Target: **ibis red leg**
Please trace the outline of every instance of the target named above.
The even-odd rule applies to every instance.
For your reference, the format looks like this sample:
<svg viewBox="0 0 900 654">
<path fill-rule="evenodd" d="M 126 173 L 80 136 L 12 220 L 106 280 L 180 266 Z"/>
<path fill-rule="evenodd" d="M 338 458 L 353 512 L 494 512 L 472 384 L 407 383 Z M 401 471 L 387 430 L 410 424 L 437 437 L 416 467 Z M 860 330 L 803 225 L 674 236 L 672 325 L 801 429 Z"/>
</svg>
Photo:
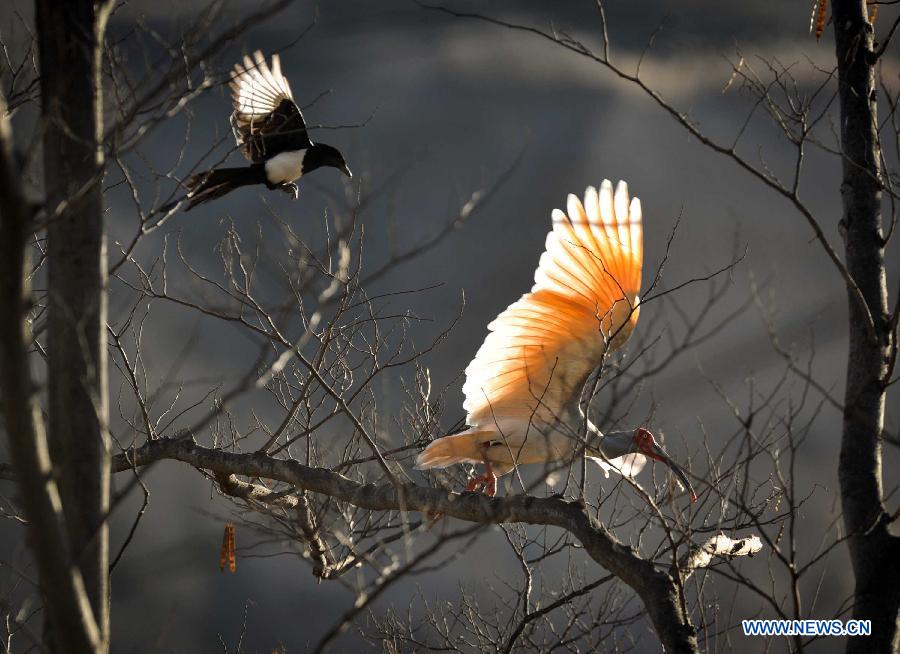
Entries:
<svg viewBox="0 0 900 654">
<path fill-rule="evenodd" d="M 465 491 L 472 492 L 482 488 L 485 495 L 493 498 L 496 494 L 496 486 L 497 478 L 493 471 L 491 462 L 484 458 L 485 473 L 481 476 L 473 477 L 468 483 Z"/>
</svg>

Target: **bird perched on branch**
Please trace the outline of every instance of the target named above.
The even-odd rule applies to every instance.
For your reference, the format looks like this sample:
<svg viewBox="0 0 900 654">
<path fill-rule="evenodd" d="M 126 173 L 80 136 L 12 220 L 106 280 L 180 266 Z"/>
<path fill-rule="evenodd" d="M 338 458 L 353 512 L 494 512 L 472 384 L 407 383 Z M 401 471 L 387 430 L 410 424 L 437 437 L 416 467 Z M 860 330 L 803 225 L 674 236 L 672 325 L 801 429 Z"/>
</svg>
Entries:
<svg viewBox="0 0 900 654">
<path fill-rule="evenodd" d="M 217 168 L 191 176 L 186 185 L 189 192 L 184 197 L 160 207 L 159 211 L 168 211 L 181 202 L 188 200 L 187 210 L 245 185 L 264 184 L 271 190 L 282 190 L 296 199 L 300 193 L 296 181 L 313 170 L 322 167 L 334 167 L 352 179 L 352 174 L 341 153 L 331 145 L 311 142 L 301 110 L 294 101 L 288 80 L 282 75 L 279 55 L 273 55 L 271 69 L 260 51 L 256 51 L 252 59 L 248 56 L 234 66 L 230 84 L 234 109 L 231 122 L 238 148 L 250 162 L 250 166 L 234 168 Z"/>
<path fill-rule="evenodd" d="M 482 488 L 488 496 L 496 494 L 496 477 L 510 472 L 516 465 L 570 461 L 581 452 L 607 470 L 633 475 L 640 471 L 648 458 L 666 463 L 695 500 L 695 494 L 687 476 L 645 428 L 603 434 L 580 412 L 581 389 L 607 353 L 621 346 L 630 337 L 639 316 L 642 260 L 642 213 L 639 198 L 629 199 L 627 185 L 620 181 L 614 193 L 611 182 L 604 180 L 599 191 L 588 186 L 583 205 L 575 195 L 568 195 L 568 215 L 556 209 L 532 289 L 487 325 L 490 332 L 467 369 L 464 388 L 468 430 L 434 440 L 417 456 L 418 469 L 439 468 L 462 462 L 484 463 L 485 474 L 469 480 L 468 492 Z"/>
</svg>

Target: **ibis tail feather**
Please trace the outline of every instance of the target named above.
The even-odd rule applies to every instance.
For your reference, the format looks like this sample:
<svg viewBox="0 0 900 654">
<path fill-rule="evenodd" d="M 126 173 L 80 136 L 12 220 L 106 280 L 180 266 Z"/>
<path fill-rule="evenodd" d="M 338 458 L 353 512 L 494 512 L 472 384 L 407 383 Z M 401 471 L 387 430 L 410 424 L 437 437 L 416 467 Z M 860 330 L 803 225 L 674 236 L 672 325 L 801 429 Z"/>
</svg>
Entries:
<svg viewBox="0 0 900 654">
<path fill-rule="evenodd" d="M 483 462 L 484 442 L 489 439 L 490 432 L 484 431 L 466 431 L 461 433 L 442 437 L 437 439 L 428 445 L 418 456 L 416 460 L 416 469 L 444 468 L 457 463 L 469 462 L 478 463 Z"/>
</svg>

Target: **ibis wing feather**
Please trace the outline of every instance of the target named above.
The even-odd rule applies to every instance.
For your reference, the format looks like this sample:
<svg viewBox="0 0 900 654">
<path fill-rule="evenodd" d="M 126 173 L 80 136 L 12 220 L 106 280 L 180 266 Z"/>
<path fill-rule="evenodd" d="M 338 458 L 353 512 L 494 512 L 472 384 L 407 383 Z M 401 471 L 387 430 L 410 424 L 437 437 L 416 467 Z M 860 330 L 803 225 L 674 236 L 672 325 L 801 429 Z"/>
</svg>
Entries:
<svg viewBox="0 0 900 654">
<path fill-rule="evenodd" d="M 614 193 L 611 183 L 605 179 L 599 191 L 588 187 L 583 205 L 575 196 L 568 196 L 567 213 L 553 211 L 553 227 L 548 235 L 532 289 L 504 311 L 488 327 L 490 333 L 467 368 L 464 389 L 468 425 L 487 426 L 502 418 L 549 421 L 561 416 L 601 360 L 605 352 L 620 346 L 628 338 L 637 320 L 642 261 L 641 207 L 638 198 L 629 201 L 627 187 L 622 181 Z"/>
</svg>

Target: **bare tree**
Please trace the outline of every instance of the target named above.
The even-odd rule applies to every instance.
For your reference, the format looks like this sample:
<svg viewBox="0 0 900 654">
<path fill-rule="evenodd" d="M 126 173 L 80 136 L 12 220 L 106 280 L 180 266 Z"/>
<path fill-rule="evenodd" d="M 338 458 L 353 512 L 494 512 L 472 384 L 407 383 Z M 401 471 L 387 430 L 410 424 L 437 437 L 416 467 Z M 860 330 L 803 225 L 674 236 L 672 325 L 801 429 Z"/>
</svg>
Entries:
<svg viewBox="0 0 900 654">
<path fill-rule="evenodd" d="M 47 405 L 50 454 L 63 503 L 69 539 L 100 634 L 100 650 L 106 650 L 109 636 L 108 558 L 109 460 L 107 355 L 104 328 L 107 318 L 107 271 L 101 183 L 104 167 L 101 64 L 106 23 L 112 4 L 84 0 L 74 3 L 38 2 L 35 10 L 41 83 L 44 186 L 48 276 L 47 315 Z"/>
<path fill-rule="evenodd" d="M 843 520 L 856 583 L 851 612 L 854 618 L 871 620 L 873 636 L 848 640 L 847 651 L 897 651 L 900 646 L 900 596 L 895 572 L 900 540 L 888 530 L 897 517 L 887 509 L 883 483 L 882 444 L 897 440 L 885 431 L 885 407 L 896 364 L 900 299 L 889 306 L 885 254 L 896 224 L 897 144 L 898 89 L 882 77 L 879 90 L 879 66 L 900 24 L 900 16 L 887 21 L 881 41 L 875 37 L 874 21 L 881 3 L 864 0 L 833 0 L 830 22 L 834 24 L 835 68 L 821 71 L 823 81 L 809 93 L 797 83 L 790 66 L 763 58 L 770 79 L 764 79 L 740 56 L 728 86 L 737 79 L 756 101 L 731 144 L 707 136 L 689 116 L 665 100 L 641 75 L 641 64 L 653 42 L 652 38 L 633 71 L 627 70 L 612 58 L 603 2 L 597 2 L 602 28 L 602 45 L 599 53 L 567 34 L 438 7 L 454 16 L 486 20 L 503 27 L 533 33 L 595 62 L 612 74 L 638 87 L 654 102 L 709 149 L 731 159 L 770 190 L 788 200 L 808 225 L 846 284 L 849 310 L 845 397 L 840 404 L 806 371 L 793 365 L 791 369 L 842 411 L 843 423 L 839 466 Z M 818 218 L 801 197 L 804 157 L 812 147 L 835 155 L 841 164 L 843 209 L 840 224 L 844 254 L 843 260 L 828 240 Z M 740 147 L 754 114 L 762 107 L 794 149 L 793 177 L 783 180 L 763 162 L 757 166 Z M 835 97 L 840 102 L 835 121 L 841 126 L 833 144 L 823 135 Z M 814 9 L 818 34 L 823 30 L 829 2 L 820 0 Z M 886 234 L 881 213 L 886 199 L 891 207 L 890 224 Z M 888 107 L 887 118 L 878 123 L 879 98 Z M 884 137 L 895 143 L 890 153 L 883 150 Z M 789 361 L 792 356 L 779 348 Z"/>
<path fill-rule="evenodd" d="M 294 552 L 319 580 L 345 587 L 352 598 L 312 648 L 323 652 L 352 628 L 391 651 L 437 648 L 448 651 L 628 650 L 642 637 L 628 627 L 648 623 L 666 651 L 732 650 L 738 593 L 758 599 L 759 610 L 792 620 L 815 615 L 804 589 L 818 583 L 843 543 L 850 545 L 857 581 L 857 598 L 828 609 L 872 620 L 881 652 L 896 648 L 897 584 L 889 562 L 896 547 L 881 482 L 880 459 L 886 394 L 894 368 L 898 314 L 887 305 L 880 196 L 894 197 L 895 174 L 884 172 L 874 95 L 877 63 L 896 27 L 877 50 L 863 0 L 834 4 L 839 64 L 812 93 L 799 92 L 789 71 L 770 61 L 762 77 L 743 61 L 735 63 L 733 80 L 781 127 L 796 158 L 794 177 L 784 181 L 742 154 L 743 126 L 732 145 L 717 143 L 650 87 L 637 68 L 627 71 L 613 58 L 602 4 L 600 53 L 565 34 L 489 18 L 504 27 L 531 32 L 597 63 L 600 69 L 635 85 L 693 135 L 786 200 L 805 219 L 847 288 L 851 311 L 847 395 L 839 404 L 803 362 L 782 342 L 768 318 L 773 349 L 784 358 L 780 376 L 768 384 L 750 380 L 746 400 L 737 400 L 710 379 L 735 421 L 729 438 L 681 445 L 701 493 L 695 507 L 666 478 L 589 480 L 580 459 L 534 471 L 515 470 L 502 498 L 461 492 L 468 469 L 423 475 L 410 471 L 414 455 L 431 440 L 452 431 L 458 415 L 432 383 L 427 363 L 455 323 L 458 310 L 432 320 L 405 308 L 428 288 L 369 289 L 481 213 L 516 165 L 456 200 L 441 227 L 419 243 L 394 243 L 387 256 L 371 261 L 364 226 L 377 199 L 403 183 L 403 173 L 330 193 L 317 230 L 298 227 L 269 206 L 252 234 L 222 220 L 211 261 L 165 230 L 175 214 L 153 212 L 159 198 L 138 179 L 162 180 L 167 194 L 203 161 L 188 161 L 172 147 L 171 170 L 159 172 L 139 152 L 144 138 L 181 114 L 201 93 L 228 82 L 226 50 L 241 34 L 285 7 L 278 1 L 229 26 L 213 4 L 169 40 L 144 22 L 111 36 L 103 30 L 111 6 L 41 4 L 37 37 L 42 68 L 31 69 L 31 44 L 7 63 L 0 116 L 0 214 L 1 246 L 0 378 L 10 463 L 3 475 L 16 481 L 22 501 L 7 500 L 28 526 L 54 650 L 103 651 L 108 645 L 107 578 L 137 534 L 149 497 L 145 471 L 163 460 L 183 462 L 228 500 L 243 541 L 239 558 Z M 652 423 L 654 407 L 648 389 L 662 372 L 756 306 L 768 317 L 761 283 L 736 310 L 721 308 L 742 257 L 740 247 L 715 270 L 687 280 L 667 278 L 664 258 L 642 295 L 645 320 L 626 357 L 609 356 L 585 389 L 586 414 L 605 430 L 635 419 Z M 147 352 L 143 333 L 169 311 L 229 326 L 252 352 L 220 379 L 188 380 L 180 369 L 182 352 Z M 798 485 L 792 473 L 824 405 L 837 403 L 844 413 L 844 449 L 841 460 L 843 509 L 823 533 L 803 535 L 798 516 L 822 494 Z M 482 540 L 502 546 L 520 571 L 519 578 L 492 577 L 477 591 L 461 586 L 457 602 L 436 605 L 423 590 L 418 608 L 377 610 L 374 603 L 391 589 L 450 565 Z M 803 156 L 811 146 L 840 156 L 845 174 L 845 256 L 840 257 L 800 195 Z M 34 160 L 17 161 L 11 127 L 16 111 L 33 103 L 40 86 L 43 189 L 30 188 Z M 105 256 L 103 208 L 113 197 L 131 202 L 134 235 Z M 125 542 L 108 557 L 106 524 L 131 491 L 145 495 Z M 2 605 L 8 635 L 41 641 L 16 606 Z M 834 149 L 821 135 L 835 95 L 840 96 L 842 143 Z M 685 287 L 707 288 L 706 300 L 690 313 L 678 304 Z M 232 152 L 219 142 L 206 153 L 214 168 Z M 42 38 L 78 19 L 68 41 Z M 47 434 L 37 383 L 47 379 Z M 109 503 L 109 471 L 123 484 Z M 896 91 L 885 91 L 895 127 Z M 64 56 L 78 65 L 45 69 Z M 800 651 L 811 642 L 797 637 L 790 646 Z M 681 248 L 674 227 L 667 247 Z"/>
<path fill-rule="evenodd" d="M 848 330 L 849 344 L 839 471 L 844 518 L 856 584 L 853 616 L 873 620 L 873 638 L 868 642 L 851 640 L 847 651 L 896 651 L 900 646 L 900 572 L 891 564 L 900 554 L 900 539 L 887 530 L 893 519 L 886 509 L 882 477 L 882 449 L 887 391 L 896 364 L 900 297 L 891 311 L 888 303 L 885 252 L 896 218 L 895 214 L 888 235 L 884 233 L 882 217 L 883 192 L 893 198 L 897 171 L 884 173 L 882 165 L 876 72 L 880 56 L 884 53 L 900 21 L 897 17 L 883 43 L 877 46 L 866 3 L 836 0 L 833 7 L 841 133 L 843 215 L 841 225 L 848 272 L 861 291 L 862 299 L 850 297 Z M 892 118 L 897 103 L 894 99 L 890 114 Z M 896 92 L 888 89 L 890 100 Z"/>
<path fill-rule="evenodd" d="M 30 371 L 31 323 L 32 298 L 29 284 L 31 269 L 28 242 L 28 231 L 34 212 L 23 192 L 24 188 L 13 153 L 11 132 L 5 102 L 1 102 L 0 135 L 3 139 L 2 163 L 3 205 L 2 218 L 3 268 L 2 285 L 5 308 L 2 313 L 3 381 L 4 416 L 12 464 L 18 476 L 23 508 L 33 534 L 34 550 L 47 611 L 53 624 L 57 641 L 64 650 L 91 651 L 100 647 L 100 634 L 86 595 L 84 582 L 74 562 L 73 549 L 68 539 L 59 490 L 53 474 L 43 418 L 35 397 L 35 385 Z"/>
</svg>

